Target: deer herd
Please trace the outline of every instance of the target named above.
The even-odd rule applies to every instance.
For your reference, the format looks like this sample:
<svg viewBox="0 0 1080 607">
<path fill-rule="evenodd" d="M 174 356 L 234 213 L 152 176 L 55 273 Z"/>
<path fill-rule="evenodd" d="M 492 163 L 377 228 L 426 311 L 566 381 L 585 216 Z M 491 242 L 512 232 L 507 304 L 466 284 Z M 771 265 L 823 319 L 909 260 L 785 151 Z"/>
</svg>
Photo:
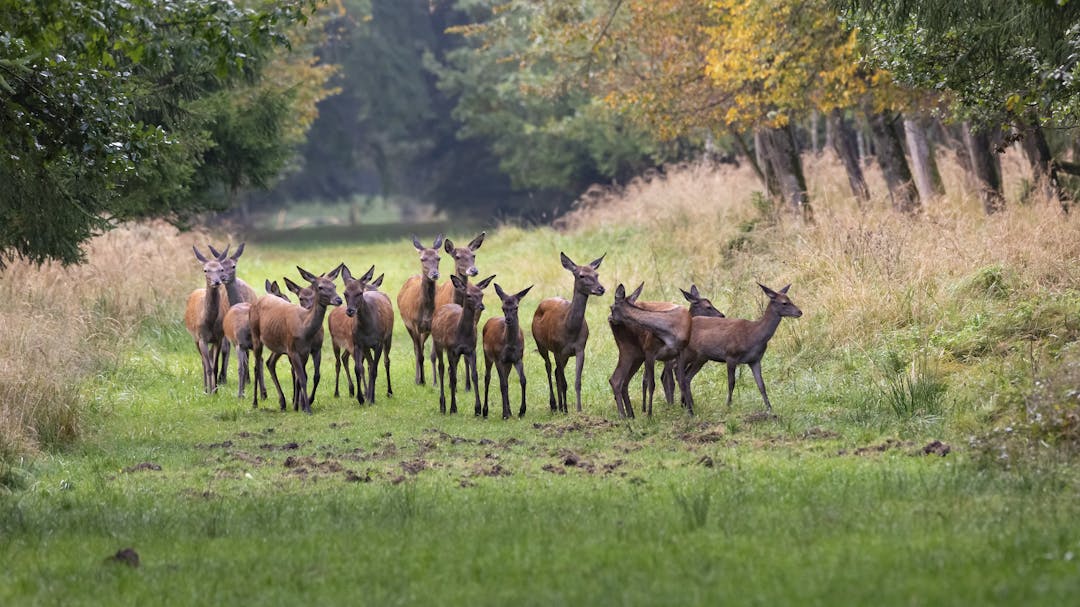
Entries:
<svg viewBox="0 0 1080 607">
<path fill-rule="evenodd" d="M 362 404 L 375 402 L 379 363 L 383 363 L 387 397 L 391 397 L 390 356 L 395 313 L 389 296 L 380 290 L 385 275 L 374 277 L 374 265 L 357 278 L 344 263 L 319 275 L 297 266 L 301 284 L 284 277 L 284 286 L 298 298 L 295 305 L 276 283 L 266 279 L 264 297 L 236 276 L 237 263 L 245 248 L 243 243 L 232 254 L 209 247 L 209 257 L 193 246 L 194 256 L 203 266 L 205 285 L 189 294 L 184 319 L 201 358 L 205 392 L 214 393 L 226 380 L 230 349 L 236 349 L 239 398 L 243 398 L 250 381 L 253 407 L 267 398 L 263 360 L 264 349 L 268 350 L 265 367 L 274 383 L 281 411 L 288 409 L 275 366 L 280 357 L 287 357 L 291 371 L 293 409 L 311 413 L 320 379 L 320 364 L 326 325 L 329 329 L 335 369 L 334 397 L 340 397 L 340 377 L 343 366 L 349 395 Z M 440 234 L 428 248 L 415 235 L 411 241 L 420 258 L 420 274 L 410 277 L 397 293 L 397 310 L 413 344 L 416 385 L 426 384 L 425 344 L 430 336 L 431 383 L 439 382 L 439 412 L 447 413 L 447 382 L 449 386 L 449 413 L 457 413 L 458 364 L 464 362 L 465 391 L 473 390 L 474 415 L 487 417 L 492 365 L 498 374 L 503 420 L 513 416 L 509 391 L 510 371 L 515 368 L 520 386 L 519 418 L 526 413 L 525 340 L 517 311 L 532 285 L 512 293 L 494 281 L 494 274 L 477 282 L 476 253 L 486 238 L 483 232 L 462 248 Z M 689 291 L 680 290 L 690 306 L 640 299 L 644 283 L 628 294 L 623 284 L 616 287 L 608 321 L 619 355 L 609 382 L 620 417 L 635 417 L 628 390 L 633 376 L 643 367 L 642 412 L 652 415 L 655 386 L 655 364 L 662 361 L 661 382 L 666 402 L 673 403 L 677 384 L 683 406 L 691 416 L 695 407 L 690 382 L 709 360 L 727 364 L 727 406 L 731 406 L 737 366 L 748 364 L 768 412 L 772 410 L 761 372 L 761 359 L 782 318 L 803 315 L 787 295 L 790 284 L 777 292 L 759 283 L 769 302 L 759 320 L 727 318 L 692 285 Z M 548 297 L 537 304 L 530 331 L 546 369 L 550 411 L 568 413 L 566 364 L 574 357 L 574 394 L 577 411 L 582 411 L 581 386 L 589 328 L 585 316 L 588 300 L 606 294 L 598 273 L 604 255 L 582 266 L 560 252 L 561 265 L 573 276 L 572 298 Z M 487 319 L 479 336 L 484 356 L 484 396 L 481 404 L 477 362 L 477 339 L 485 289 L 493 283 L 504 315 Z M 454 258 L 454 274 L 439 284 L 440 249 Z M 249 352 L 254 354 L 254 371 L 249 373 Z M 344 290 L 340 295 L 334 280 L 341 278 Z"/>
</svg>

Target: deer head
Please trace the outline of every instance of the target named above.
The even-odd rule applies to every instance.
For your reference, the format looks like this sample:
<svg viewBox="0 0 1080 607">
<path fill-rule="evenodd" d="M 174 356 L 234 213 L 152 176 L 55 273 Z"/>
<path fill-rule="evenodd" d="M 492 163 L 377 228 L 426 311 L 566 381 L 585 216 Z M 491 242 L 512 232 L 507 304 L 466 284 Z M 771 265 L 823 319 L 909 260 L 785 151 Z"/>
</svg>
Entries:
<svg viewBox="0 0 1080 607">
<path fill-rule="evenodd" d="M 451 275 L 451 280 L 456 291 L 463 296 L 464 303 L 463 308 L 470 307 L 478 312 L 484 310 L 483 299 L 483 289 L 487 287 L 495 277 L 494 274 L 475 284 L 467 283 L 456 275 Z"/>
<path fill-rule="evenodd" d="M 369 283 L 374 272 L 374 265 L 372 265 L 368 271 L 358 279 L 353 278 L 347 266 L 342 264 L 341 269 L 341 273 L 345 286 L 345 297 L 346 313 L 349 317 L 353 317 L 357 313 L 358 307 L 363 299 L 364 292 L 368 290 Z"/>
<path fill-rule="evenodd" d="M 497 294 L 500 298 L 502 302 L 502 308 L 505 318 L 516 318 L 520 302 L 531 289 L 534 286 L 532 285 L 512 295 L 506 294 L 499 284 L 495 283 L 494 287 Z"/>
<path fill-rule="evenodd" d="M 207 287 L 212 288 L 226 283 L 225 279 L 226 271 L 222 263 L 225 258 L 225 254 L 214 252 L 214 256 L 210 258 L 205 257 L 193 244 L 194 254 L 197 260 L 203 264 L 203 269 Z"/>
<path fill-rule="evenodd" d="M 692 317 L 717 317 L 722 318 L 726 316 L 713 306 L 710 300 L 701 296 L 696 286 L 692 284 L 690 292 L 680 289 L 680 291 L 686 300 L 690 303 L 689 309 Z"/>
<path fill-rule="evenodd" d="M 279 286 L 276 281 L 271 282 L 268 278 L 267 280 L 266 278 L 264 287 L 268 295 L 276 296 L 286 301 L 290 301 L 288 297 L 281 291 Z"/>
<path fill-rule="evenodd" d="M 479 249 L 485 237 L 486 233 L 482 231 L 478 236 L 471 241 L 466 247 L 455 247 L 451 239 L 445 239 L 444 250 L 453 257 L 455 264 L 455 273 L 460 277 L 474 276 L 478 275 L 478 270 L 475 265 L 475 251 Z"/>
<path fill-rule="evenodd" d="M 212 254 L 220 259 L 224 271 L 223 284 L 230 284 L 236 281 L 236 271 L 238 258 L 242 255 L 246 243 L 242 243 L 230 257 L 228 251 L 231 245 L 227 246 L 225 250 L 219 253 L 211 244 L 207 245 Z"/>
<path fill-rule="evenodd" d="M 776 311 L 782 317 L 790 317 L 797 318 L 802 316 L 802 312 L 799 308 L 795 306 L 787 296 L 787 293 L 791 285 L 787 285 L 778 292 L 774 291 L 758 282 L 759 286 L 770 299 L 769 307 Z"/>
<path fill-rule="evenodd" d="M 605 294 L 605 289 L 600 283 L 598 277 L 597 270 L 606 254 L 586 265 L 577 265 L 564 253 L 560 252 L 560 257 L 562 266 L 574 275 L 575 283 L 575 291 L 587 295 L 594 295 L 599 296 Z"/>
<path fill-rule="evenodd" d="M 333 281 L 338 275 L 342 266 L 340 265 L 329 272 L 318 276 L 298 266 L 296 267 L 303 279 L 308 281 L 315 294 L 315 300 L 318 305 L 323 306 L 337 306 L 343 303 L 341 297 L 337 294 L 335 285 Z M 287 283 L 291 282 L 286 279 Z"/>
<path fill-rule="evenodd" d="M 433 282 L 440 277 L 439 268 L 440 257 L 438 251 L 443 242 L 444 237 L 441 233 L 435 239 L 431 248 L 424 247 L 415 235 L 412 238 L 414 247 L 416 248 L 420 255 L 422 271 L 422 275 Z"/>
</svg>

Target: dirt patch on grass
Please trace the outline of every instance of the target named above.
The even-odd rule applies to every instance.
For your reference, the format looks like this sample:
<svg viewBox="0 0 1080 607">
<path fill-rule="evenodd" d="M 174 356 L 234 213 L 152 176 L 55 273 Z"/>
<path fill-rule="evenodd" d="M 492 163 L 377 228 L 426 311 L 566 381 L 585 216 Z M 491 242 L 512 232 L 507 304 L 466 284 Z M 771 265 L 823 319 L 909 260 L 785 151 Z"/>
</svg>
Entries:
<svg viewBox="0 0 1080 607">
<path fill-rule="evenodd" d="M 804 440 L 823 440 L 839 438 L 840 434 L 836 432 L 818 427 L 814 427 L 807 430 L 801 435 Z"/>
<path fill-rule="evenodd" d="M 682 434 L 678 437 L 685 442 L 695 444 L 715 443 L 723 440 L 727 433 L 726 427 L 722 425 L 717 425 L 701 424 L 696 430 Z"/>
<path fill-rule="evenodd" d="M 403 471 L 411 475 L 419 474 L 422 471 L 432 467 L 431 463 L 421 458 L 412 460 L 399 462 Z"/>
<path fill-rule="evenodd" d="M 131 473 L 143 471 L 161 471 L 162 469 L 160 465 L 150 462 L 145 462 L 122 469 L 124 473 Z"/>
<path fill-rule="evenodd" d="M 937 455 L 943 457 L 951 452 L 951 446 L 938 440 L 934 440 L 923 447 L 922 452 L 926 455 Z"/>
<path fill-rule="evenodd" d="M 594 437 L 596 432 L 608 430 L 618 426 L 615 422 L 602 418 L 585 417 L 578 419 L 545 423 L 534 423 L 533 428 L 539 430 L 546 436 L 560 438 L 569 433 L 580 432 L 587 438 Z"/>
<path fill-rule="evenodd" d="M 768 411 L 759 411 L 746 415 L 743 419 L 745 423 L 750 424 L 775 421 L 779 420 L 778 416 Z"/>
<path fill-rule="evenodd" d="M 473 466 L 469 476 L 476 477 L 504 477 L 511 476 L 513 473 L 498 462 L 477 462 Z"/>
<path fill-rule="evenodd" d="M 838 455 L 870 456 L 886 452 L 897 449 L 905 449 L 913 447 L 913 442 L 890 438 L 878 444 L 859 447 L 853 450 L 842 449 L 838 451 Z"/>
</svg>

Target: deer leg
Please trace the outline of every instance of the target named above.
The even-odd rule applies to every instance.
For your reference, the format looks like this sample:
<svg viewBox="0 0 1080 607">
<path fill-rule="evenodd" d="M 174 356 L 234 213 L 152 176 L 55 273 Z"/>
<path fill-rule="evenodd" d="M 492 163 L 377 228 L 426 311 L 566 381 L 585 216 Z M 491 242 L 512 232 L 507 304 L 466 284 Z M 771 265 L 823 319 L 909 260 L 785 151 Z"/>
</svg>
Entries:
<svg viewBox="0 0 1080 607">
<path fill-rule="evenodd" d="M 200 359 L 203 369 L 204 391 L 208 394 L 212 393 L 216 388 L 215 380 L 216 381 L 214 365 L 209 345 L 204 340 L 199 340 L 196 344 L 200 354 Z"/>
<path fill-rule="evenodd" d="M 307 398 L 307 384 L 306 361 L 297 353 L 291 353 L 288 358 L 292 364 L 296 387 L 294 394 L 294 399 L 299 398 L 298 403 L 301 410 L 310 415 L 312 413 L 310 405 Z"/>
<path fill-rule="evenodd" d="M 375 385 L 377 377 L 378 367 L 382 353 L 381 344 L 377 344 L 372 351 L 372 355 L 369 360 L 370 366 L 369 374 L 370 380 L 369 395 L 371 403 L 375 404 Z"/>
<path fill-rule="evenodd" d="M 540 353 L 544 359 L 547 377 L 547 381 L 549 388 L 549 404 L 552 412 L 556 411 L 556 405 L 555 394 L 553 386 L 552 367 L 551 361 L 546 350 L 540 350 Z"/>
<path fill-rule="evenodd" d="M 771 412 L 771 404 L 768 398 L 762 375 L 760 360 L 749 364 L 756 383 L 765 403 L 766 409 L 767 412 Z"/>
<path fill-rule="evenodd" d="M 216 359 L 220 364 L 217 369 L 218 375 L 217 384 L 225 384 L 227 379 L 227 368 L 230 349 L 230 344 L 228 340 L 224 340 L 220 347 Z"/>
<path fill-rule="evenodd" d="M 558 412 L 567 413 L 566 396 L 567 398 L 567 383 L 565 373 L 566 360 L 556 357 L 555 364 L 555 369 L 556 391 L 558 399 Z"/>
<path fill-rule="evenodd" d="M 643 376 L 643 411 L 647 412 L 647 415 L 651 416 L 653 408 L 653 401 L 655 389 L 655 360 L 647 360 L 644 367 Z"/>
<path fill-rule="evenodd" d="M 675 380 L 674 373 L 676 361 L 674 360 L 665 361 L 661 376 L 661 383 L 663 387 L 665 399 L 666 403 L 670 405 L 674 403 Z"/>
<path fill-rule="evenodd" d="M 458 412 L 456 401 L 457 379 L 457 366 L 459 361 L 460 355 L 455 353 L 451 348 L 447 353 L 449 360 L 449 369 L 448 373 L 450 389 L 450 397 L 451 401 L 450 410 L 451 415 Z"/>
<path fill-rule="evenodd" d="M 730 409 L 732 405 L 732 397 L 735 384 L 737 363 L 731 362 L 727 362 L 728 395 L 727 396 L 727 407 Z"/>
<path fill-rule="evenodd" d="M 279 398 L 280 411 L 286 411 L 286 404 L 284 395 L 276 371 L 276 365 L 277 361 L 281 356 L 281 354 L 274 352 L 267 358 L 266 366 L 277 391 Z"/>
<path fill-rule="evenodd" d="M 509 374 L 511 366 L 510 363 L 500 361 L 497 370 L 499 376 L 500 386 L 500 392 L 502 404 L 502 419 L 508 419 L 512 417 L 509 396 Z M 487 413 L 487 409 L 485 407 L 485 417 Z"/>
<path fill-rule="evenodd" d="M 364 361 L 362 356 L 356 356 L 357 350 L 354 349 L 353 363 L 354 367 L 354 373 L 357 379 L 357 382 L 355 394 L 358 404 L 363 405 L 365 402 L 365 398 L 366 390 L 363 389 L 363 377 L 364 369 L 363 367 Z"/>
<path fill-rule="evenodd" d="M 465 355 L 465 376 L 468 381 L 471 375 L 475 389 L 473 390 L 474 396 L 474 403 L 475 414 L 481 415 L 486 419 L 488 415 L 488 410 L 486 406 L 482 407 L 479 396 L 478 381 L 476 363 L 476 355 L 475 350 Z"/>
<path fill-rule="evenodd" d="M 313 368 L 313 381 L 311 391 L 308 397 L 308 408 L 314 404 L 317 390 L 320 381 L 321 375 L 320 371 L 321 367 L 321 349 L 316 349 L 311 352 Z"/>
<path fill-rule="evenodd" d="M 339 385 L 340 375 L 342 363 L 341 358 L 341 349 L 337 345 L 333 345 L 332 348 L 335 365 L 335 385 L 334 398 L 340 398 Z"/>
<path fill-rule="evenodd" d="M 682 394 L 682 399 L 690 415 L 694 415 L 693 407 L 694 403 L 691 388 L 691 383 L 694 376 L 700 371 L 705 362 L 698 362 L 694 361 L 685 363 L 680 359 L 679 365 L 682 369 L 681 374 L 678 367 L 676 373 L 682 375 L 679 379 L 680 387 Z"/>
<path fill-rule="evenodd" d="M 575 389 L 576 397 L 577 411 L 582 412 L 581 399 L 581 380 L 584 363 L 584 350 L 582 347 L 582 350 L 578 351 L 576 355 Z"/>
<path fill-rule="evenodd" d="M 424 369 L 423 350 L 419 335 L 420 334 L 410 332 L 410 336 L 412 339 L 414 349 L 415 367 L 415 383 L 418 385 L 424 385 Z M 434 374 L 432 379 L 435 380 Z"/>
<path fill-rule="evenodd" d="M 444 368 L 445 364 L 441 354 L 437 352 L 433 346 L 432 356 L 438 356 L 438 379 L 440 394 L 439 402 L 440 404 L 440 413 L 445 414 L 446 412 L 446 404 L 444 386 Z M 433 383 L 435 379 L 433 375 Z"/>
<path fill-rule="evenodd" d="M 491 374 L 491 369 L 493 362 L 491 358 L 485 353 L 485 373 L 484 377 L 485 381 L 483 406 L 486 411 L 488 409 L 489 393 Z"/>
<path fill-rule="evenodd" d="M 265 401 L 266 395 L 262 367 L 262 346 L 261 343 L 253 347 L 254 359 L 254 365 L 253 372 L 255 385 L 253 387 L 253 408 L 257 408 L 260 394 L 260 388 L 262 388 L 262 396 Z"/>
<path fill-rule="evenodd" d="M 392 391 L 390 373 L 390 341 L 388 340 L 384 345 L 384 352 L 383 356 L 384 362 L 384 369 L 387 385 L 387 398 L 392 397 Z"/>
<path fill-rule="evenodd" d="M 246 349 L 237 346 L 238 376 L 238 398 L 244 398 L 244 391 L 250 377 L 248 367 L 248 353 Z"/>
<path fill-rule="evenodd" d="M 526 379 L 523 368 L 523 361 L 519 360 L 514 363 L 514 365 L 518 373 L 521 395 L 521 403 L 518 415 L 519 418 L 523 418 L 526 412 Z"/>
<path fill-rule="evenodd" d="M 421 335 L 421 354 L 423 351 L 424 344 L 430 333 Z M 435 361 L 432 357 L 432 377 L 434 382 L 435 370 Z M 433 342 L 432 350 L 434 350 L 434 344 Z M 421 377 L 423 381 L 423 374 L 422 372 Z"/>
</svg>

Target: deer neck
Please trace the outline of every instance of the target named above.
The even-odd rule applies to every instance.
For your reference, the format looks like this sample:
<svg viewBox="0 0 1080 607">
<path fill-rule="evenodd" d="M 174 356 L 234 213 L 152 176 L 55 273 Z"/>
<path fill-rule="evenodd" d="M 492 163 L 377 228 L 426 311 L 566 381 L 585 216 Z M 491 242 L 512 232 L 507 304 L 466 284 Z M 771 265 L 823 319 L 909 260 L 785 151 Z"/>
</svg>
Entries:
<svg viewBox="0 0 1080 607">
<path fill-rule="evenodd" d="M 462 344 L 476 344 L 476 324 L 475 320 L 477 309 L 471 305 L 462 306 L 462 310 L 457 330 L 457 343 Z"/>
<path fill-rule="evenodd" d="M 225 284 L 225 289 L 230 307 L 231 306 L 243 302 L 236 280 L 233 280 Z"/>
<path fill-rule="evenodd" d="M 453 297 L 452 299 L 453 303 L 460 305 L 464 308 L 464 293 L 458 291 L 458 289 L 452 289 Z M 463 274 L 456 275 L 466 284 L 468 284 L 468 276 Z"/>
<path fill-rule="evenodd" d="M 573 336 L 579 335 L 585 322 L 585 312 L 588 299 L 588 294 L 579 290 L 575 290 L 571 304 L 565 327 L 568 335 Z"/>
<path fill-rule="evenodd" d="M 764 343 L 769 341 L 774 334 L 778 327 L 782 318 L 771 302 L 767 307 L 762 317 L 755 322 L 755 325 L 750 332 L 753 339 L 756 343 Z"/>
<path fill-rule="evenodd" d="M 218 322 L 220 314 L 220 310 L 221 290 L 215 286 L 207 286 L 205 290 L 204 305 L 204 315 L 207 323 L 214 324 Z"/>
<path fill-rule="evenodd" d="M 355 317 L 356 321 L 354 325 L 354 334 L 360 334 L 366 329 L 370 327 L 374 324 L 374 315 L 372 310 L 368 305 L 366 299 L 361 295 L 356 307 Z"/>
<path fill-rule="evenodd" d="M 639 330 L 646 330 L 662 340 L 667 347 L 673 347 L 680 339 L 678 321 L 670 312 L 665 312 L 641 309 L 627 305 L 628 311 L 625 324 L 629 325 Z"/>
<path fill-rule="evenodd" d="M 305 343 L 310 343 L 322 327 L 327 307 L 326 305 L 317 300 L 311 309 L 306 311 L 301 316 L 302 323 L 300 334 Z"/>
<path fill-rule="evenodd" d="M 519 319 L 517 313 L 504 316 L 504 344 L 515 344 L 520 330 Z"/>
<path fill-rule="evenodd" d="M 422 275 L 420 307 L 422 319 L 426 319 L 426 324 L 430 325 L 431 318 L 433 314 L 435 305 L 436 281 L 429 278 L 426 273 Z"/>
</svg>

